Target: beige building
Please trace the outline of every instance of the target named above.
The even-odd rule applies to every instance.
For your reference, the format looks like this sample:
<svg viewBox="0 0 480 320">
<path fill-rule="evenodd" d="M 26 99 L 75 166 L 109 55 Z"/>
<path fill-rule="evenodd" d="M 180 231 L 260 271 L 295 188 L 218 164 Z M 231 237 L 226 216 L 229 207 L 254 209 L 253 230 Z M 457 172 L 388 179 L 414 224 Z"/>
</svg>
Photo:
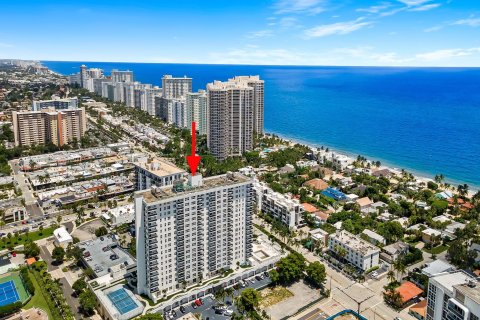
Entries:
<svg viewBox="0 0 480 320">
<path fill-rule="evenodd" d="M 12 120 L 16 146 L 28 146 L 38 144 L 52 143 L 59 146 L 66 144 L 76 139 L 79 141 L 86 132 L 86 120 L 84 107 L 75 109 L 58 110 L 50 109 L 45 109 L 40 111 L 12 112 Z"/>
<path fill-rule="evenodd" d="M 249 86 L 253 88 L 253 120 L 254 122 L 253 127 L 253 131 L 257 134 L 263 134 L 264 130 L 264 80 L 260 80 L 259 75 L 255 76 L 237 76 L 231 80 L 238 82 L 245 83 Z"/>
<path fill-rule="evenodd" d="M 226 82 L 217 81 L 207 84 L 207 90 L 209 121 L 207 140 L 210 151 L 218 160 L 223 160 L 230 156 L 240 156 L 246 151 L 253 150 L 254 114 L 254 89 L 248 85 L 247 81 L 238 81 L 231 79 Z"/>
<path fill-rule="evenodd" d="M 167 99 L 185 97 L 187 93 L 192 92 L 192 78 L 185 77 L 172 77 L 172 75 L 164 75 L 162 81 L 163 97 Z"/>
<path fill-rule="evenodd" d="M 196 121 L 196 128 L 201 135 L 206 135 L 208 131 L 208 112 L 207 95 L 205 90 L 200 90 L 195 93 L 187 93 L 186 98 L 186 113 L 187 111 L 186 120 L 187 126 L 191 131 L 191 123 Z"/>
</svg>

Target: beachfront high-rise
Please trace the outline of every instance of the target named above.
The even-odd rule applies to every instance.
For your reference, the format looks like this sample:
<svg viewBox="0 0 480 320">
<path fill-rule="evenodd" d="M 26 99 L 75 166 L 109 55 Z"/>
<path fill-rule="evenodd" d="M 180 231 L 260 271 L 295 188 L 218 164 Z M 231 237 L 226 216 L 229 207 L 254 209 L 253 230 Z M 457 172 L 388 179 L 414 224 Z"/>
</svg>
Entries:
<svg viewBox="0 0 480 320">
<path fill-rule="evenodd" d="M 205 90 L 199 90 L 198 92 L 192 93 L 187 93 L 186 98 L 186 113 L 187 111 L 186 120 L 187 124 L 190 130 L 191 130 L 191 126 L 188 125 L 192 122 L 196 122 L 196 127 L 199 133 L 199 134 L 206 135 L 208 130 L 208 116 L 207 99 L 207 95 Z"/>
<path fill-rule="evenodd" d="M 122 71 L 115 69 L 113 69 L 111 73 L 111 78 L 112 82 L 133 82 L 134 80 L 133 71 L 125 70 L 127 71 Z"/>
<path fill-rule="evenodd" d="M 254 89 L 244 81 L 235 81 L 233 78 L 226 82 L 217 81 L 207 84 L 208 108 L 209 119 L 207 140 L 210 151 L 218 160 L 223 160 L 230 156 L 241 156 L 246 151 L 252 150 L 253 146 L 253 141 L 254 113 L 253 109 L 254 101 Z"/>
<path fill-rule="evenodd" d="M 264 81 L 260 79 L 258 75 L 256 76 L 237 76 L 229 81 L 243 82 L 254 89 L 253 92 L 253 119 L 254 123 L 253 125 L 253 129 L 256 134 L 263 134 L 264 130 Z"/>
<path fill-rule="evenodd" d="M 62 146 L 74 140 L 80 141 L 86 131 L 86 120 L 84 108 L 58 110 L 52 109 L 43 109 L 39 111 L 12 112 L 12 118 L 14 137 L 16 146 L 27 146 L 41 144 L 52 143 L 58 146 Z"/>
<path fill-rule="evenodd" d="M 78 98 L 76 97 L 71 97 L 73 98 L 57 99 L 45 100 L 41 100 L 33 101 L 32 106 L 32 111 L 39 111 L 42 109 L 54 108 L 55 110 L 68 109 L 74 109 L 78 107 Z"/>
<path fill-rule="evenodd" d="M 137 246 L 137 286 L 139 293 L 148 295 L 152 300 L 157 301 L 161 298 L 207 280 L 226 270 L 235 268 L 239 265 L 247 263 L 252 254 L 252 217 L 254 210 L 254 197 L 251 179 L 237 173 L 227 173 L 229 174 L 202 179 L 201 175 L 189 176 L 188 184 L 178 181 L 172 186 L 159 187 L 135 192 L 135 203 Z"/>
<path fill-rule="evenodd" d="M 187 76 L 181 77 L 172 77 L 172 75 L 164 75 L 162 81 L 163 97 L 166 99 L 185 97 L 187 93 L 192 92 L 192 78 L 186 77 Z"/>
</svg>

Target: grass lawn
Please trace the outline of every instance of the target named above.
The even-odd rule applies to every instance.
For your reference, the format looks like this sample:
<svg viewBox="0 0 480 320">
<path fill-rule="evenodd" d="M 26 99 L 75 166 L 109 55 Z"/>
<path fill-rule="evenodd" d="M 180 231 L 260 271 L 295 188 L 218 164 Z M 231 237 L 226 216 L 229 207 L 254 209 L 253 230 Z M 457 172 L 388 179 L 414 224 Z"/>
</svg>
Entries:
<svg viewBox="0 0 480 320">
<path fill-rule="evenodd" d="M 265 308 L 276 304 L 283 300 L 284 300 L 295 295 L 290 291 L 284 287 L 280 286 L 276 286 L 272 288 L 267 288 L 261 291 L 261 297 L 260 306 L 261 308 Z"/>
<path fill-rule="evenodd" d="M 440 245 L 431 249 L 423 248 L 424 251 L 431 254 L 439 254 L 443 252 L 448 249 L 448 246 L 442 245 Z"/>
<path fill-rule="evenodd" d="M 14 246 L 22 245 L 26 243 L 27 241 L 27 237 L 24 233 L 20 233 L 18 237 L 14 237 L 12 233 L 12 237 L 10 240 L 6 237 L 3 237 L 1 241 L 0 242 L 0 249 L 4 249 L 6 248 L 11 244 Z M 33 232 L 29 232 L 28 236 L 28 240 L 34 241 L 49 237 L 53 235 L 53 231 L 55 230 L 55 227 L 50 227 L 43 229 L 42 232 L 38 231 Z"/>
<path fill-rule="evenodd" d="M 23 308 L 24 309 L 29 309 L 35 307 L 41 308 L 43 310 L 48 314 L 48 318 L 50 319 L 54 319 L 52 314 L 44 297 L 42 293 L 41 289 L 34 276 L 29 272 L 29 276 L 33 283 L 35 288 L 35 293 L 33 297 L 31 299 Z"/>
</svg>

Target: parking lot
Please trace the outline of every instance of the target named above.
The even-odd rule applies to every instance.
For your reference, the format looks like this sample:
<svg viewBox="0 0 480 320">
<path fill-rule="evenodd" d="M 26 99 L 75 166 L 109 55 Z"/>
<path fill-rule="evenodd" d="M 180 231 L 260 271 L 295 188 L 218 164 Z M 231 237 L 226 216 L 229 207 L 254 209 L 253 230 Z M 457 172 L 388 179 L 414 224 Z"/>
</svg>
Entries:
<svg viewBox="0 0 480 320">
<path fill-rule="evenodd" d="M 193 300 L 183 305 L 185 308 L 184 313 L 181 312 L 179 307 L 173 309 L 177 315 L 170 318 L 175 320 L 181 317 L 185 314 L 190 313 L 202 313 L 202 319 L 209 320 L 223 320 L 228 319 L 231 317 L 220 314 L 216 314 L 215 311 L 214 306 L 221 304 L 220 302 L 215 300 L 212 295 L 208 295 L 202 299 L 202 305 L 195 308 L 192 307 Z M 254 276 L 245 280 L 246 282 L 248 279 L 248 284 L 245 288 L 241 288 L 237 290 L 235 290 L 234 295 L 235 297 L 239 296 L 241 292 L 247 288 L 261 289 L 269 285 L 271 282 L 269 277 L 265 277 L 264 279 L 257 281 Z M 225 303 L 228 307 L 236 313 L 238 312 L 231 298 L 225 298 Z M 170 310 L 170 306 L 163 309 L 166 310 Z"/>
</svg>

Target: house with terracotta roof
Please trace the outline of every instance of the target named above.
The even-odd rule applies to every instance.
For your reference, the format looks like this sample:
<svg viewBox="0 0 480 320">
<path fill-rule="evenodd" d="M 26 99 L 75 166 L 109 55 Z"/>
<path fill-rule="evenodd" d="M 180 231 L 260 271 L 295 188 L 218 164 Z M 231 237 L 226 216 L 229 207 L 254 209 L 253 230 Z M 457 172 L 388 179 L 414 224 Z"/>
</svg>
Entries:
<svg viewBox="0 0 480 320">
<path fill-rule="evenodd" d="M 326 222 L 329 217 L 331 213 L 333 213 L 332 211 L 328 210 L 326 211 L 317 211 L 313 213 L 318 224 L 322 224 Z"/>
<path fill-rule="evenodd" d="M 301 204 L 306 212 L 310 213 L 314 213 L 318 211 L 318 210 L 319 209 L 314 206 L 308 203 L 303 203 Z"/>
<path fill-rule="evenodd" d="M 424 320 L 426 315 L 427 301 L 428 300 L 422 300 L 416 304 L 412 305 L 409 309 L 409 314 L 420 320 Z"/>
<path fill-rule="evenodd" d="M 360 207 L 361 210 L 363 210 L 367 208 L 368 207 L 374 203 L 367 197 L 362 197 L 364 198 L 357 199 L 356 202 Z"/>
<path fill-rule="evenodd" d="M 316 179 L 312 179 L 304 183 L 304 186 L 320 191 L 324 190 L 328 188 L 328 183 L 327 183 L 323 180 L 319 178 L 314 178 Z"/>
<path fill-rule="evenodd" d="M 423 294 L 423 290 L 410 281 L 407 281 L 395 289 L 400 295 L 401 297 L 402 305 L 404 305 L 416 298 L 417 298 Z"/>
</svg>

